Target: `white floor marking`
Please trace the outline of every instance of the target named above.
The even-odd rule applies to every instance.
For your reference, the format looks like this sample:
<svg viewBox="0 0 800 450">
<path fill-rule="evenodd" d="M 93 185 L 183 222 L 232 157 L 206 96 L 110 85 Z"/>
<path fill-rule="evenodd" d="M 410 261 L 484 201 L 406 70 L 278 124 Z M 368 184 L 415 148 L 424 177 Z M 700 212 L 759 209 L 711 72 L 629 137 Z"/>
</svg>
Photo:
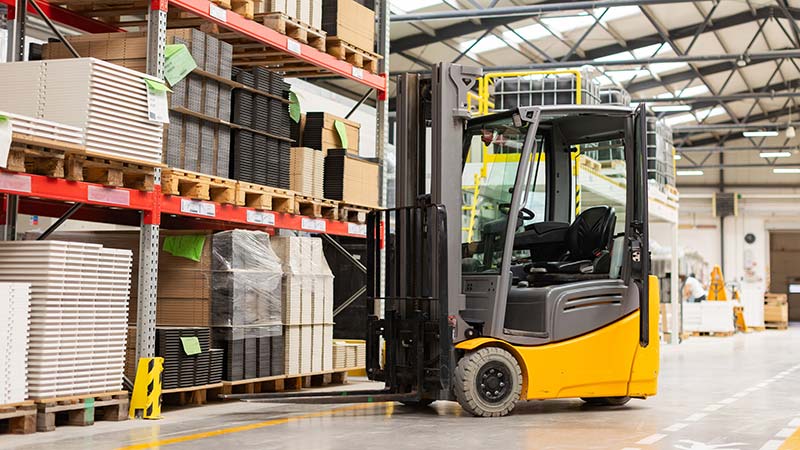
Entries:
<svg viewBox="0 0 800 450">
<path fill-rule="evenodd" d="M 800 418 L 795 418 L 786 426 L 791 427 L 797 428 L 800 427 Z"/>
<path fill-rule="evenodd" d="M 626 447 L 621 450 L 642 450 L 639 448 Z"/>
<path fill-rule="evenodd" d="M 746 396 L 749 393 L 745 391 L 732 395 L 734 396 L 732 397 L 739 398 Z"/>
<path fill-rule="evenodd" d="M 757 387 L 762 388 L 767 386 L 769 384 L 765 382 L 764 382 L 757 384 Z"/>
<path fill-rule="evenodd" d="M 729 397 L 720 401 L 721 404 L 730 404 L 738 400 L 738 399 L 733 397 Z"/>
<path fill-rule="evenodd" d="M 780 447 L 783 442 L 782 440 L 770 440 L 765 443 L 759 450 L 776 450 Z"/>
<path fill-rule="evenodd" d="M 661 434 L 657 433 L 649 436 L 640 440 L 640 441 L 636 442 L 636 444 L 647 445 L 653 444 L 659 441 L 668 435 L 664 434 Z"/>
<path fill-rule="evenodd" d="M 686 423 L 677 423 L 665 428 L 664 431 L 666 431 L 673 432 L 678 431 L 684 428 L 689 425 Z"/>
<path fill-rule="evenodd" d="M 745 390 L 748 392 L 752 392 L 756 391 L 760 389 L 759 387 L 754 387 L 756 386 L 748 388 Z"/>
<path fill-rule="evenodd" d="M 786 438 L 792 435 L 796 429 L 797 428 L 784 428 L 777 433 L 776 433 L 775 437 L 784 438 Z"/>
<path fill-rule="evenodd" d="M 711 404 L 713 405 L 709 405 L 704 408 L 704 411 L 715 411 L 720 409 L 724 405 L 718 404 Z"/>
<path fill-rule="evenodd" d="M 676 449 L 685 450 L 714 450 L 718 449 L 733 450 L 745 450 L 739 446 L 748 445 L 745 443 L 741 443 L 715 444 L 708 444 L 696 441 L 688 440 L 681 440 L 675 447 Z"/>
<path fill-rule="evenodd" d="M 686 421 L 695 422 L 700 420 L 706 417 L 709 414 L 703 413 L 695 413 L 684 419 Z"/>
</svg>

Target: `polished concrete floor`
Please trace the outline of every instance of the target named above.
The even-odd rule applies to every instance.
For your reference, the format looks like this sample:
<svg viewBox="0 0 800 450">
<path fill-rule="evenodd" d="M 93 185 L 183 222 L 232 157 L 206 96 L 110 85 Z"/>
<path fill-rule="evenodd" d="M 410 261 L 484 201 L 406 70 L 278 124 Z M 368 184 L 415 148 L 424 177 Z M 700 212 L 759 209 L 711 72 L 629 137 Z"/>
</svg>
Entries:
<svg viewBox="0 0 800 450">
<path fill-rule="evenodd" d="M 479 419 L 463 414 L 456 403 L 439 402 L 421 412 L 392 403 L 324 406 L 230 402 L 166 412 L 160 421 L 99 422 L 90 427 L 60 427 L 54 432 L 20 436 L 0 435 L 0 448 L 43 449 L 110 449 L 114 448 L 219 449 L 378 449 L 382 448 L 445 449 L 611 449 L 618 450 L 673 449 L 692 450 L 715 449 L 800 449 L 800 365 L 800 326 L 784 331 L 765 331 L 725 338 L 695 337 L 678 346 L 663 346 L 659 396 L 646 400 L 633 400 L 625 407 L 613 409 L 589 408 L 579 400 L 522 403 L 511 416 L 497 419 Z M 375 387 L 369 383 L 357 383 L 354 387 Z"/>
</svg>

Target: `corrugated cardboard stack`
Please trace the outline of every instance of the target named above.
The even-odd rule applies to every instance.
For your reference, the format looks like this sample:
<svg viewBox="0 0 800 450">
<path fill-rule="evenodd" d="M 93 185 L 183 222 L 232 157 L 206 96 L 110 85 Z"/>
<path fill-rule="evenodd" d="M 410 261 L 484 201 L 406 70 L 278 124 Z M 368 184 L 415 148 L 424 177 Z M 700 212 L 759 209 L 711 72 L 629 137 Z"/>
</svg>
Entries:
<svg viewBox="0 0 800 450">
<path fill-rule="evenodd" d="M 326 156 L 328 150 L 334 148 L 346 148 L 349 153 L 357 156 L 359 153 L 360 124 L 356 122 L 336 116 L 332 114 L 324 112 L 309 112 L 305 114 L 305 119 L 302 130 L 302 146 L 321 150 Z M 347 142 L 345 146 L 336 128 L 336 122 L 340 122 L 345 134 Z"/>
<path fill-rule="evenodd" d="M 43 398 L 120 390 L 125 359 L 126 319 L 131 276 L 131 251 L 105 248 L 99 245 L 47 240 L 43 241 L 0 242 L 0 281 L 29 282 L 31 286 L 30 336 L 28 358 L 28 392 L 30 398 Z"/>
<path fill-rule="evenodd" d="M 322 11 L 322 27 L 331 37 L 335 37 L 359 49 L 371 52 L 374 50 L 375 20 L 375 15 L 373 11 L 353 0 L 323 0 Z"/>
<path fill-rule="evenodd" d="M 0 316 L 0 405 L 21 402 L 27 399 L 27 368 L 29 329 L 30 305 L 30 283 L 12 283 L 2 282 L 0 286 L 0 311 L 4 311 Z"/>
<path fill-rule="evenodd" d="M 290 189 L 301 194 L 317 198 L 323 198 L 324 162 L 324 157 L 322 152 L 308 147 L 293 147 L 291 150 L 290 173 Z"/>
<path fill-rule="evenodd" d="M 322 21 L 323 13 L 322 0 L 268 0 L 266 1 L 259 1 L 255 3 L 254 8 L 255 14 L 282 13 L 289 17 L 297 20 L 318 30 L 322 30 Z"/>
<path fill-rule="evenodd" d="M 283 300 L 283 321 L 284 325 L 286 374 L 304 374 L 333 370 L 332 342 L 333 330 L 333 275 L 323 254 L 321 239 L 316 238 L 289 236 L 277 236 L 272 239 L 273 247 L 278 256 L 283 262 L 284 277 Z"/>
<path fill-rule="evenodd" d="M 242 230 L 234 230 L 215 234 L 213 241 L 213 274 L 212 319 L 214 344 L 226 350 L 224 378 L 231 381 L 283 374 L 284 368 L 281 295 L 283 272 L 280 261 L 271 248 L 269 235 L 262 232 Z"/>
<path fill-rule="evenodd" d="M 168 166 L 220 176 L 228 177 L 230 152 L 230 127 L 203 118 L 230 120 L 232 87 L 216 78 L 208 77 L 195 71 L 171 87 L 170 104 L 171 109 L 183 108 L 197 114 L 185 114 L 174 110 L 170 112 L 170 121 L 165 134 L 163 160 Z M 137 32 L 120 33 L 91 34 L 68 37 L 69 41 L 80 55 L 97 58 L 142 72 L 146 70 L 146 58 L 147 42 L 145 33 Z M 187 28 L 167 30 L 167 44 L 185 44 L 200 70 L 225 79 L 230 79 L 232 67 L 232 45 L 198 30 Z M 43 45 L 42 59 L 72 58 L 71 54 L 63 43 L 54 42 Z"/>
<path fill-rule="evenodd" d="M 5 81 L 6 93 L 0 99 L 0 109 L 14 113 L 61 123 L 81 129 L 83 143 L 90 154 L 100 156 L 152 164 L 162 162 L 162 148 L 163 126 L 161 122 L 151 120 L 148 111 L 148 90 L 145 80 L 159 81 L 154 77 L 94 58 L 70 59 L 20 62 L 0 64 L 0 77 Z"/>
<path fill-rule="evenodd" d="M 374 161 L 356 156 L 343 149 L 329 149 L 324 164 L 324 198 L 342 201 L 346 203 L 370 207 L 378 206 L 378 195 L 379 165 Z"/>
<path fill-rule="evenodd" d="M 231 177 L 238 180 L 285 189 L 289 189 L 290 139 L 290 120 L 288 108 L 288 97 L 289 85 L 285 83 L 281 75 L 262 68 L 256 68 L 250 71 L 236 70 L 235 79 L 251 89 L 235 89 L 234 96 L 232 122 L 248 128 L 234 131 Z"/>
</svg>

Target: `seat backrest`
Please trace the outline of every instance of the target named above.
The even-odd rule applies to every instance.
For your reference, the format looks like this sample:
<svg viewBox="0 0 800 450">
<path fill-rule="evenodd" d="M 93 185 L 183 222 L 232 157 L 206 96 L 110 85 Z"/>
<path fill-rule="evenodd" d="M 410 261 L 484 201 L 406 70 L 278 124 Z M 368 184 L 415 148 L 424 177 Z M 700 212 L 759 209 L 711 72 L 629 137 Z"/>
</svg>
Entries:
<svg viewBox="0 0 800 450">
<path fill-rule="evenodd" d="M 614 208 L 607 206 L 595 206 L 585 210 L 578 215 L 567 231 L 566 241 L 569 252 L 568 260 L 573 261 L 594 259 L 596 252 L 607 249 L 612 239 L 616 223 L 616 216 Z"/>
</svg>

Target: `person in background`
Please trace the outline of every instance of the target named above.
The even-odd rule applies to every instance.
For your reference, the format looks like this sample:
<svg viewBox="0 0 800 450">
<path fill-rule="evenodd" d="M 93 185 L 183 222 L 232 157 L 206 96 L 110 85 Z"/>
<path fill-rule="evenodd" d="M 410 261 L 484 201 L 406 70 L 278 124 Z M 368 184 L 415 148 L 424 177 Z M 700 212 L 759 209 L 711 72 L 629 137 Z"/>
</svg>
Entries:
<svg viewBox="0 0 800 450">
<path fill-rule="evenodd" d="M 691 273 L 686 279 L 683 290 L 683 300 L 690 302 L 700 302 L 706 300 L 706 291 L 701 282 L 696 278 L 694 273 Z"/>
</svg>

